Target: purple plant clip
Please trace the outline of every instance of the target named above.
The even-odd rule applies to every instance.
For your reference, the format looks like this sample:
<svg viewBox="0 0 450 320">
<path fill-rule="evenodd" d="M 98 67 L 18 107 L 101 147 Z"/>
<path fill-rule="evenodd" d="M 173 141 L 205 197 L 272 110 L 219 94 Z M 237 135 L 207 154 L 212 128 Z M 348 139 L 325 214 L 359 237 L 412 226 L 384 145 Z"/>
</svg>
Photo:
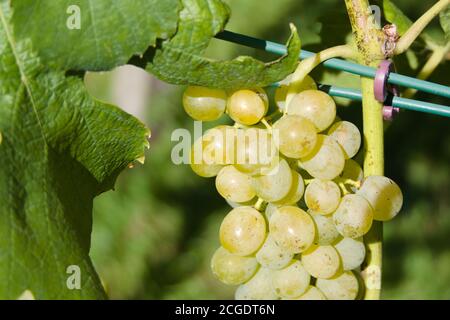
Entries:
<svg viewBox="0 0 450 320">
<path fill-rule="evenodd" d="M 392 86 L 387 83 L 387 80 L 391 71 L 395 71 L 395 68 L 392 62 L 388 60 L 383 60 L 379 65 L 378 69 L 377 69 L 374 81 L 374 95 L 377 101 L 385 103 L 387 97 L 389 93 L 395 96 L 399 94 L 397 86 Z M 389 105 L 383 105 L 383 119 L 387 121 L 392 121 L 394 117 L 399 113 L 399 108 L 394 107 Z"/>
</svg>

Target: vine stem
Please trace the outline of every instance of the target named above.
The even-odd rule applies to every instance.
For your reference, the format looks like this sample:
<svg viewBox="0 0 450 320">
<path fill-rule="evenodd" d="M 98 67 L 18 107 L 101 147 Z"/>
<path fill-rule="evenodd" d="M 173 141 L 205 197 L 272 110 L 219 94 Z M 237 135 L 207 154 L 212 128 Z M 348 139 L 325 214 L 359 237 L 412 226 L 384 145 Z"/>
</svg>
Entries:
<svg viewBox="0 0 450 320">
<path fill-rule="evenodd" d="M 365 153 L 364 160 L 364 176 L 384 175 L 384 150 L 383 131 L 382 104 L 377 101 L 374 96 L 373 79 L 362 77 L 361 79 L 363 114 L 363 125 Z M 380 60 L 384 59 L 382 48 L 384 37 L 382 33 L 371 16 L 371 11 L 367 0 L 345 0 L 347 10 L 352 27 L 356 45 L 359 53 L 358 63 L 377 68 Z M 382 257 L 382 223 L 374 221 L 371 229 L 364 237 L 364 241 L 367 249 L 365 262 L 362 268 L 361 275 L 365 285 L 364 300 L 380 299 L 381 283 Z"/>
<path fill-rule="evenodd" d="M 450 4 L 450 0 L 440 0 L 436 3 L 417 20 L 413 24 L 407 31 L 399 40 L 397 44 L 395 49 L 394 54 L 398 55 L 406 51 L 423 30 L 429 23 L 436 16 Z"/>
</svg>

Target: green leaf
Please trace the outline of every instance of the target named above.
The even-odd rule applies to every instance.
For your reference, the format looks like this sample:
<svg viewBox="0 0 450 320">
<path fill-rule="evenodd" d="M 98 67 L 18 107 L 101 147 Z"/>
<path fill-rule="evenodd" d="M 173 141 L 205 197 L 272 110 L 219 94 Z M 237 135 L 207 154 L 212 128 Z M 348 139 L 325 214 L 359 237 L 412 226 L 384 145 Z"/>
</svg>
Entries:
<svg viewBox="0 0 450 320">
<path fill-rule="evenodd" d="M 440 13 L 440 22 L 441 26 L 444 31 L 446 39 L 449 40 L 450 38 L 450 6 L 446 6 L 448 7 Z"/>
<path fill-rule="evenodd" d="M 44 65 L 32 49 L 31 41 L 15 36 L 11 21 L 12 11 L 8 1 L 0 1 L 0 130 L 2 137 L 0 148 L 0 299 L 15 299 L 27 289 L 38 299 L 83 299 L 106 298 L 89 256 L 93 198 L 105 190 L 111 189 L 118 174 L 130 163 L 143 156 L 148 130 L 138 120 L 115 107 L 93 100 L 88 94 L 81 79 L 74 76 L 66 76 L 63 71 L 55 71 Z M 71 284 L 78 273 L 67 273 L 68 266 L 77 266 L 80 271 L 80 289 L 70 290 L 66 283 Z"/>
<path fill-rule="evenodd" d="M 264 63 L 247 56 L 242 56 L 230 61 L 215 61 L 202 56 L 212 37 L 223 30 L 229 16 L 229 8 L 219 0 L 182 0 L 183 8 L 180 14 L 180 19 L 176 35 L 172 38 L 163 42 L 161 47 L 157 49 L 147 69 L 164 81 L 175 84 L 192 84 L 210 87 L 219 87 L 227 89 L 250 87 L 262 87 L 283 79 L 295 69 L 300 51 L 300 40 L 294 26 L 291 27 L 292 34 L 288 42 L 288 54 L 271 63 Z"/>
<path fill-rule="evenodd" d="M 142 55 L 148 47 L 156 44 L 157 39 L 166 39 L 172 36 L 176 30 L 180 5 L 178 0 L 59 0 L 55 1 L 13 0 L 12 4 L 14 9 L 13 21 L 16 37 L 21 40 L 31 38 L 34 47 L 44 64 L 65 69 L 88 70 L 108 70 L 118 65 L 125 64 L 132 55 Z M 74 5 L 79 7 L 80 29 L 73 28 L 78 17 Z"/>
<path fill-rule="evenodd" d="M 391 0 L 383 0 L 383 9 L 386 20 L 396 25 L 399 35 L 403 35 L 409 28 L 412 24 L 412 22 Z"/>
</svg>

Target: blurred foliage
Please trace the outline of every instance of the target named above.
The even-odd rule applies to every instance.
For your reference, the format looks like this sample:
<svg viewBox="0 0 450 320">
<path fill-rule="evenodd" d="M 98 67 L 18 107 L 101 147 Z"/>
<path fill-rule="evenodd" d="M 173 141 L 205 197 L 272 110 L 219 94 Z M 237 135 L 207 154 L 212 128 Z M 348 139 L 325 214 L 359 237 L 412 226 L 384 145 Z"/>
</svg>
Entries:
<svg viewBox="0 0 450 320">
<path fill-rule="evenodd" d="M 182 88 L 159 84 L 160 90 L 154 92 L 149 103 L 147 121 L 152 131 L 151 147 L 144 166 L 139 165 L 123 173 L 117 184 L 117 191 L 104 194 L 95 201 L 92 247 L 93 260 L 111 298 L 162 299 L 208 299 L 231 298 L 233 290 L 221 284 L 213 278 L 209 269 L 209 259 L 218 244 L 218 231 L 220 223 L 229 208 L 216 192 L 213 179 L 206 179 L 196 176 L 187 165 L 174 165 L 171 161 L 171 132 L 178 127 L 192 130 L 193 123 L 184 112 L 181 105 Z M 393 221 L 385 224 L 383 299 L 450 299 L 450 121 L 446 118 L 404 111 L 386 131 L 386 175 L 398 182 L 405 194 L 404 207 L 400 215 Z M 315 51 L 345 42 L 350 31 L 343 2 L 338 0 L 303 1 L 297 0 L 262 1 L 258 0 L 228 0 L 232 10 L 232 17 L 227 29 L 266 39 L 282 42 L 288 37 L 288 23 L 292 21 L 298 26 L 304 49 Z M 208 55 L 221 58 L 230 58 L 239 54 L 247 54 L 260 58 L 274 58 L 267 54 L 214 40 L 208 50 Z M 349 75 L 325 70 L 320 67 L 313 74 L 316 80 L 331 84 L 358 87 L 357 79 Z M 413 20 L 417 19 L 434 1 L 398 0 L 394 3 Z M 361 128 L 361 109 L 358 103 L 348 103 L 337 112 L 343 118 L 355 122 Z M 416 75 L 413 65 L 404 54 L 396 59 L 398 72 L 408 75 Z M 449 63 L 440 66 L 429 80 L 448 85 Z M 430 52 L 419 41 L 411 48 L 421 67 Z M 417 94 L 416 99 L 446 104 L 445 100 L 425 94 Z M 107 92 L 104 81 L 99 79 L 99 92 Z M 429 27 L 430 32 L 440 27 L 437 21 Z"/>
</svg>

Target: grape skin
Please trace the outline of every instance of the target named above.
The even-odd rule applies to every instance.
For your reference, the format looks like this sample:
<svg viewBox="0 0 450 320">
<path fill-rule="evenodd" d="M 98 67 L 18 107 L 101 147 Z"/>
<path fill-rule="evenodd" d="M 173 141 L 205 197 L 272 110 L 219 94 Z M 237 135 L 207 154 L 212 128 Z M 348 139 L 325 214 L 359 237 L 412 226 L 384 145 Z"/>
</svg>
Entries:
<svg viewBox="0 0 450 320">
<path fill-rule="evenodd" d="M 227 105 L 227 111 L 229 116 L 236 122 L 245 125 L 253 125 L 259 122 L 264 116 L 267 112 L 268 108 L 268 99 L 267 95 L 264 90 L 260 89 L 253 90 L 243 89 L 244 90 L 239 90 L 232 93 L 228 100 Z"/>
<path fill-rule="evenodd" d="M 348 194 L 343 197 L 338 208 L 333 215 L 334 222 L 339 233 L 345 237 L 356 238 L 360 237 L 367 233 L 372 225 L 373 217 L 373 210 L 369 203 L 361 196 L 354 194 Z"/>
<path fill-rule="evenodd" d="M 325 216 L 319 213 L 312 211 L 308 211 L 311 215 L 314 220 L 316 227 L 316 238 L 314 243 L 320 245 L 330 245 L 334 243 L 340 236 L 340 234 L 336 228 L 331 216 Z"/>
<path fill-rule="evenodd" d="M 300 116 L 292 115 L 285 115 L 276 122 L 273 127 L 273 131 L 278 133 L 278 139 L 279 141 L 278 146 L 281 153 L 288 157 L 297 159 L 306 156 L 312 152 L 317 142 L 317 134 L 314 125 L 308 120 Z"/>
<path fill-rule="evenodd" d="M 332 300 L 352 300 L 356 299 L 359 290 L 359 286 L 358 281 L 355 275 L 351 271 L 347 271 L 334 278 L 330 279 L 317 279 L 316 285 L 319 290 L 325 295 L 327 299 Z"/>
<path fill-rule="evenodd" d="M 266 201 L 271 202 L 277 201 L 283 199 L 289 192 L 292 186 L 293 180 L 293 173 L 285 159 L 281 159 L 278 165 L 273 170 L 270 174 L 253 177 L 252 183 L 256 193 L 258 196 Z"/>
<path fill-rule="evenodd" d="M 317 287 L 313 286 L 310 285 L 306 292 L 296 299 L 297 300 L 327 300 L 327 298 L 325 296 Z"/>
<path fill-rule="evenodd" d="M 192 170 L 199 176 L 207 178 L 216 176 L 222 168 L 222 165 L 212 164 L 207 163 L 204 158 L 204 153 L 203 151 L 210 142 L 204 140 L 202 136 L 201 138 L 196 141 L 191 148 L 190 153 L 190 165 Z"/>
<path fill-rule="evenodd" d="M 278 245 L 288 252 L 294 254 L 302 252 L 308 249 L 312 244 L 315 238 L 315 227 L 314 222 L 310 215 L 298 207 L 290 206 L 285 206 L 280 208 L 270 217 L 269 226 L 270 233 Z"/>
<path fill-rule="evenodd" d="M 213 273 L 217 279 L 226 284 L 231 285 L 238 285 L 243 283 L 249 280 L 255 273 L 258 268 L 258 263 L 254 257 L 245 257 L 234 255 L 232 254 L 222 247 L 219 247 L 214 254 L 211 260 L 211 268 Z"/>
<path fill-rule="evenodd" d="M 361 167 L 355 160 L 351 159 L 347 159 L 345 162 L 344 168 L 342 172 L 339 177 L 340 178 L 344 180 L 348 179 L 356 182 L 360 182 L 364 179 L 364 175 L 363 170 Z M 355 186 L 351 186 L 350 188 L 354 193 L 358 190 Z"/>
<path fill-rule="evenodd" d="M 229 212 L 221 224 L 219 233 L 220 235 L 220 242 L 222 246 L 231 253 L 241 256 L 246 256 L 252 254 L 258 250 L 264 242 L 266 235 L 266 223 L 262 215 L 255 209 L 251 207 L 241 206 L 243 207 L 238 207 Z"/>
<path fill-rule="evenodd" d="M 183 105 L 184 109 L 189 116 L 195 120 L 202 121 L 211 121 L 219 119 L 223 114 L 225 110 L 227 101 L 227 95 L 224 90 L 195 86 L 188 86 L 183 95 Z"/>
<path fill-rule="evenodd" d="M 314 246 L 302 253 L 301 258 L 304 267 L 313 277 L 318 278 L 327 279 L 335 276 L 338 272 L 341 266 L 340 257 L 338 253 L 334 247 L 329 245 L 325 246 Z"/>
<path fill-rule="evenodd" d="M 374 220 L 387 221 L 393 219 L 399 212 L 403 203 L 403 197 L 400 187 L 392 180 L 383 176 L 369 176 L 364 181 L 360 189 L 357 194 L 365 198 L 374 209 Z"/>
<path fill-rule="evenodd" d="M 276 89 L 274 99 L 277 106 L 281 111 L 285 111 L 286 101 L 287 96 L 292 93 L 296 94 L 309 89 L 315 90 L 317 87 L 314 80 L 309 76 L 306 76 L 302 82 L 290 83 L 291 74 L 286 79 L 282 81 L 280 86 Z"/>
<path fill-rule="evenodd" d="M 272 280 L 272 284 L 274 289 L 278 296 L 286 298 L 293 298 L 297 297 L 305 292 L 308 287 L 310 283 L 311 278 L 309 273 L 305 269 L 300 261 L 294 259 L 293 263 L 292 263 L 283 269 L 279 270 L 273 271 Z"/>
<path fill-rule="evenodd" d="M 227 200 L 240 203 L 249 201 L 254 198 L 256 194 L 252 186 L 250 177 L 238 171 L 234 166 L 230 165 L 221 169 L 216 178 L 215 182 L 216 188 L 220 195 Z"/>
<path fill-rule="evenodd" d="M 293 254 L 289 253 L 285 251 L 280 247 L 279 247 L 273 239 L 269 233 L 263 245 L 259 250 L 256 255 L 256 260 L 264 267 L 271 269 L 279 269 L 283 268 L 289 264 L 293 258 Z"/>
<path fill-rule="evenodd" d="M 341 198 L 341 194 L 340 189 L 337 184 L 332 181 L 326 181 L 315 179 L 310 182 L 306 188 L 305 193 L 305 202 L 309 209 L 319 213 L 327 215 L 335 211 L 339 204 Z"/>
<path fill-rule="evenodd" d="M 316 146 L 313 151 L 306 157 L 300 159 L 302 167 L 312 176 L 315 178 L 323 180 L 332 180 L 338 176 L 343 170 L 345 164 L 345 160 L 343 152 L 341 148 L 334 139 L 324 135 L 318 135 Z"/>
<path fill-rule="evenodd" d="M 355 156 L 359 150 L 361 145 L 361 136 L 359 130 L 353 123 L 346 121 L 341 121 L 332 125 L 328 132 L 329 136 L 335 139 L 344 151 L 345 158 L 347 159 L 351 158 Z"/>
<path fill-rule="evenodd" d="M 336 116 L 336 106 L 334 100 L 327 94 L 318 90 L 305 90 L 293 97 L 287 108 L 287 114 L 299 115 L 311 121 L 316 126 L 318 133 L 329 127 L 333 122 Z"/>
<path fill-rule="evenodd" d="M 304 182 L 302 176 L 297 172 L 293 170 L 292 171 L 292 177 L 293 179 L 290 191 L 288 193 L 284 198 L 278 201 L 274 201 L 273 203 L 277 205 L 294 205 L 301 200 L 302 196 L 303 196 L 305 187 L 304 186 Z"/>
<path fill-rule="evenodd" d="M 341 258 L 343 266 L 343 270 L 347 271 L 352 270 L 357 268 L 361 265 L 364 260 L 366 252 L 364 244 L 362 238 L 353 239 L 351 238 L 344 238 L 334 245 L 339 254 Z"/>
<path fill-rule="evenodd" d="M 235 293 L 235 300 L 277 300 L 278 297 L 273 288 L 272 283 L 272 270 L 262 267 L 261 267 L 253 277 L 247 282 L 243 284 L 238 287 Z"/>
</svg>

